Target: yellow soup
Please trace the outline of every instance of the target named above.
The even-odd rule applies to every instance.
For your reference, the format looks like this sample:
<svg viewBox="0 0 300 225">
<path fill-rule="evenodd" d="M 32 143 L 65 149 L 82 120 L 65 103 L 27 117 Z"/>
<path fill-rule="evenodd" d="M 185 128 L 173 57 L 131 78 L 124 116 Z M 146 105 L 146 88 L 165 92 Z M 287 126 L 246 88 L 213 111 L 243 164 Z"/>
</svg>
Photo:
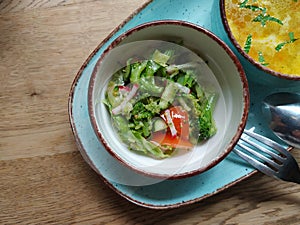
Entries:
<svg viewBox="0 0 300 225">
<path fill-rule="evenodd" d="M 251 56 L 254 60 L 275 71 L 286 74 L 291 74 L 300 76 L 300 20 L 300 0 L 225 0 L 225 8 L 227 19 L 233 35 L 243 50 Z"/>
</svg>

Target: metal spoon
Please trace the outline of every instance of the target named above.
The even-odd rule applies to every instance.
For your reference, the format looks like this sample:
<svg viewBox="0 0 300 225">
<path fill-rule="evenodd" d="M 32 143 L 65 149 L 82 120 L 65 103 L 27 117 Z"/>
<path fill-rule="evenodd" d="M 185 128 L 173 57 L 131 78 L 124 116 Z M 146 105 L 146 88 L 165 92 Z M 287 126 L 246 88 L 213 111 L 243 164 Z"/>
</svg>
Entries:
<svg viewBox="0 0 300 225">
<path fill-rule="evenodd" d="M 263 104 L 263 114 L 267 117 L 268 121 L 270 127 L 277 136 L 288 144 L 296 148 L 300 148 L 300 94 L 284 92 L 275 93 L 268 96 L 264 99 Z"/>
</svg>

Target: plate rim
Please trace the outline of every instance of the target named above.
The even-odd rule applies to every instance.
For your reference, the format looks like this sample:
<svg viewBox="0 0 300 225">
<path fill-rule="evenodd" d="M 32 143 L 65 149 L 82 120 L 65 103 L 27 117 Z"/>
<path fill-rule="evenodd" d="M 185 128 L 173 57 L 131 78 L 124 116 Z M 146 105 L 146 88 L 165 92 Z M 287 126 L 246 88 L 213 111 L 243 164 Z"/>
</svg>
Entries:
<svg viewBox="0 0 300 225">
<path fill-rule="evenodd" d="M 203 200 L 218 193 L 223 191 L 249 177 L 250 177 L 259 171 L 254 170 L 235 180 L 222 186 L 221 188 L 217 189 L 213 192 L 194 198 L 190 200 L 176 203 L 164 204 L 152 204 L 139 201 L 136 199 L 127 195 L 118 189 L 101 174 L 96 168 L 96 167 L 90 159 L 86 152 L 78 134 L 73 115 L 73 107 L 72 107 L 77 85 L 79 81 L 82 77 L 83 73 L 87 66 L 90 62 L 95 56 L 102 47 L 135 16 L 144 9 L 151 3 L 156 0 L 149 0 L 129 15 L 126 19 L 110 32 L 108 36 L 99 43 L 96 47 L 89 55 L 80 68 L 72 82 L 68 97 L 68 111 L 69 121 L 73 135 L 75 138 L 76 145 L 79 151 L 86 162 L 96 173 L 108 187 L 109 187 L 116 193 L 122 197 L 135 204 L 141 206 L 148 208 L 155 209 L 166 209 L 177 208 L 183 206 L 192 204 Z"/>
</svg>

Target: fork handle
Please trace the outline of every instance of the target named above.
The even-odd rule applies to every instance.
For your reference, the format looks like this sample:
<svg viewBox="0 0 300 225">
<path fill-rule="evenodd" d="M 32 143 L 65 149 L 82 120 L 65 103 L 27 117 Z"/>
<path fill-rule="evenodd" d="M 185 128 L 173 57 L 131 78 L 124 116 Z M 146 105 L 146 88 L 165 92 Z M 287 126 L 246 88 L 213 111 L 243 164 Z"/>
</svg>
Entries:
<svg viewBox="0 0 300 225">
<path fill-rule="evenodd" d="M 300 184 L 300 174 L 295 172 L 291 173 L 288 177 L 286 177 L 283 179 L 281 179 L 286 181 L 295 183 Z"/>
</svg>

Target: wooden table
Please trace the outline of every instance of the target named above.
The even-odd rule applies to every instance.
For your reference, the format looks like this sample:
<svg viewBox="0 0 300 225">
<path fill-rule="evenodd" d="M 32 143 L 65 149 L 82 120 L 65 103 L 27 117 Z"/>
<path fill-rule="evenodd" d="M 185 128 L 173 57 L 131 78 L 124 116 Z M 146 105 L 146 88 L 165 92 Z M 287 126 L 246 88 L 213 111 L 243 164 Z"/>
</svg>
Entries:
<svg viewBox="0 0 300 225">
<path fill-rule="evenodd" d="M 152 210 L 134 205 L 113 192 L 85 162 L 76 147 L 69 123 L 67 107 L 69 91 L 73 80 L 81 65 L 92 51 L 109 33 L 135 10 L 143 5 L 148 0 L 50 0 L 5 0 L 0 2 L 0 150 L 0 224 L 201 224 L 300 224 L 300 186 L 275 180 L 258 173 L 233 187 L 198 203 L 175 209 L 163 210 Z M 300 163 L 300 150 L 293 150 L 293 153 Z"/>
</svg>

